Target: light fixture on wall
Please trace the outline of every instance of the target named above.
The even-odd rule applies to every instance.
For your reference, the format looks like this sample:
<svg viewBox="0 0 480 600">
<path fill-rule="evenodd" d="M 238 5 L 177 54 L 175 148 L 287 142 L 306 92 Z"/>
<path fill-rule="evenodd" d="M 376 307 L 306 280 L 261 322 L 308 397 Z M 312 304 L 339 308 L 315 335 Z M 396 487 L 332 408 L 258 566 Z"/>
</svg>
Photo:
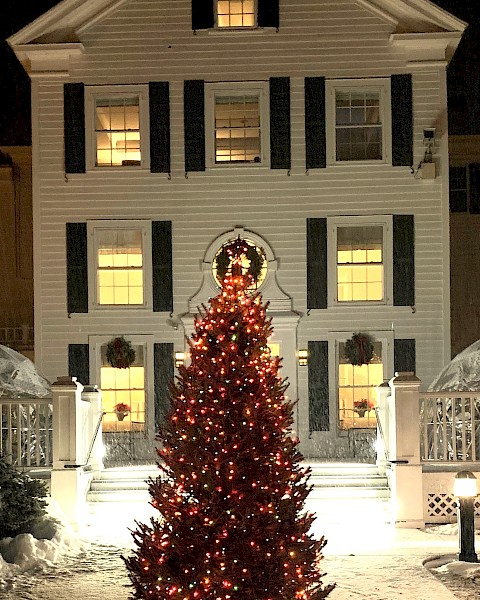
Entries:
<svg viewBox="0 0 480 600">
<path fill-rule="evenodd" d="M 185 353 L 182 351 L 176 351 L 175 354 L 175 366 L 177 369 L 182 365 L 184 364 L 185 357 Z"/>
<path fill-rule="evenodd" d="M 454 495 L 458 497 L 459 501 L 458 516 L 458 525 L 460 550 L 458 557 L 458 561 L 477 563 L 478 558 L 475 552 L 475 527 L 474 523 L 475 499 L 477 495 L 477 481 L 475 475 L 469 471 L 462 471 L 456 474 L 454 482 Z"/>
<path fill-rule="evenodd" d="M 299 349 L 297 354 L 298 358 L 298 362 L 299 366 L 307 366 L 308 364 L 308 350 L 306 349 Z"/>
</svg>

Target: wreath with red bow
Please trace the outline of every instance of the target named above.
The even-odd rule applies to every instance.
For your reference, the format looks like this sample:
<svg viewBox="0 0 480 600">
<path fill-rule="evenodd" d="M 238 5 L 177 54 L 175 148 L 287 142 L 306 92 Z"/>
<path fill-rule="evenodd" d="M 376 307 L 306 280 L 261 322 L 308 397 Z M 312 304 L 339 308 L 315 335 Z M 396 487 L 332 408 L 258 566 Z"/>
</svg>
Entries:
<svg viewBox="0 0 480 600">
<path fill-rule="evenodd" d="M 113 338 L 107 345 L 106 352 L 106 357 L 110 365 L 115 368 L 125 369 L 131 366 L 131 365 L 135 360 L 136 355 L 131 343 L 122 336 Z"/>
<path fill-rule="evenodd" d="M 354 366 L 361 366 L 364 364 L 369 364 L 373 358 L 374 352 L 374 339 L 369 333 L 357 332 L 345 343 L 345 358 Z"/>
</svg>

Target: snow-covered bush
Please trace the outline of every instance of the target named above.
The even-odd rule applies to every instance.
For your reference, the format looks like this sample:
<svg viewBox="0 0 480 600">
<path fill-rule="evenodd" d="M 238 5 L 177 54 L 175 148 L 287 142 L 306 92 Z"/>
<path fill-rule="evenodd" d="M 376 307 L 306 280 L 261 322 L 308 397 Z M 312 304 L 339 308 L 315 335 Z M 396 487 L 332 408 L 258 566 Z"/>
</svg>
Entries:
<svg viewBox="0 0 480 600">
<path fill-rule="evenodd" d="M 47 488 L 42 481 L 32 479 L 27 475 L 18 471 L 6 461 L 5 457 L 0 456 L 0 539 L 8 537 L 14 537 L 19 534 L 26 533 L 31 533 L 32 529 L 45 514 Z"/>
</svg>

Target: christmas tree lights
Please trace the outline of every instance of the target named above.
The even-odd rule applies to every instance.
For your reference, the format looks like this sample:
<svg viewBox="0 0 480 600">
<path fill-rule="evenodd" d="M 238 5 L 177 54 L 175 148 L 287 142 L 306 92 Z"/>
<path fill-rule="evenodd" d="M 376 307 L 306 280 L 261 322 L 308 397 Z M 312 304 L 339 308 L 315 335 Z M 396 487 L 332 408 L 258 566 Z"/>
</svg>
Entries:
<svg viewBox="0 0 480 600">
<path fill-rule="evenodd" d="M 309 532 L 314 516 L 304 511 L 304 503 L 309 491 L 309 470 L 300 465 L 302 457 L 297 449 L 298 439 L 292 438 L 293 406 L 285 397 L 286 384 L 279 376 L 280 359 L 271 357 L 267 342 L 273 330 L 260 296 L 247 291 L 252 282 L 238 258 L 245 249 L 240 241 L 230 245 L 231 262 L 220 293 L 196 319 L 194 333 L 190 341 L 190 365 L 180 367 L 178 381 L 172 388 L 172 408 L 159 438 L 162 443 L 159 452 L 161 475 L 149 484 L 153 504 L 160 516 L 147 524 L 140 524 L 133 534 L 136 546 L 133 556 L 125 560 L 134 589 L 134 598 L 164 600 L 318 600 L 326 597 L 335 586 L 323 584 L 319 563 L 325 539 L 314 540 Z"/>
</svg>

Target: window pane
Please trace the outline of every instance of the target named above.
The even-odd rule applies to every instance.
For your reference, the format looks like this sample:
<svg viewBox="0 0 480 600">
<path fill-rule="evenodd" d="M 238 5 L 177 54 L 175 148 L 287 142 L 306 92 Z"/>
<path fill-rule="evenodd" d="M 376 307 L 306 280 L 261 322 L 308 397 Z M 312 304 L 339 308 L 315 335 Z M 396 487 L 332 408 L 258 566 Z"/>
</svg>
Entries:
<svg viewBox="0 0 480 600">
<path fill-rule="evenodd" d="M 380 104 L 380 92 L 376 90 L 344 90 L 336 89 L 335 95 L 336 141 L 336 160 L 340 161 L 357 160 L 382 160 L 382 134 Z"/>
<path fill-rule="evenodd" d="M 217 0 L 217 27 L 253 27 L 255 23 L 254 0 Z"/>
<path fill-rule="evenodd" d="M 98 264 L 97 275 L 98 303 L 103 304 L 127 305 L 132 304 L 143 304 L 143 263 L 142 230 L 133 230 L 99 229 L 94 232 L 97 246 L 97 260 Z M 133 295 L 130 289 L 135 289 Z"/>
<path fill-rule="evenodd" d="M 368 365 L 352 366 L 345 357 L 345 342 L 340 342 L 338 346 L 339 357 L 338 370 L 338 395 L 340 427 L 344 429 L 357 428 L 376 428 L 375 414 L 373 409 L 376 404 L 376 388 L 383 380 L 382 342 L 375 341 L 372 361 Z"/>
<path fill-rule="evenodd" d="M 97 166 L 115 166 L 129 164 L 139 164 L 141 159 L 140 148 L 139 96 L 121 98 L 115 97 L 95 100 L 95 125 L 97 145 L 97 153 L 96 162 Z"/>
<path fill-rule="evenodd" d="M 215 96 L 215 162 L 220 163 L 237 163 L 260 162 L 261 158 L 260 151 L 260 103 L 258 95 L 249 96 Z"/>
<path fill-rule="evenodd" d="M 361 301 L 381 301 L 384 297 L 383 242 L 383 226 L 347 226 L 337 228 L 337 298 L 338 302 Z"/>
</svg>

